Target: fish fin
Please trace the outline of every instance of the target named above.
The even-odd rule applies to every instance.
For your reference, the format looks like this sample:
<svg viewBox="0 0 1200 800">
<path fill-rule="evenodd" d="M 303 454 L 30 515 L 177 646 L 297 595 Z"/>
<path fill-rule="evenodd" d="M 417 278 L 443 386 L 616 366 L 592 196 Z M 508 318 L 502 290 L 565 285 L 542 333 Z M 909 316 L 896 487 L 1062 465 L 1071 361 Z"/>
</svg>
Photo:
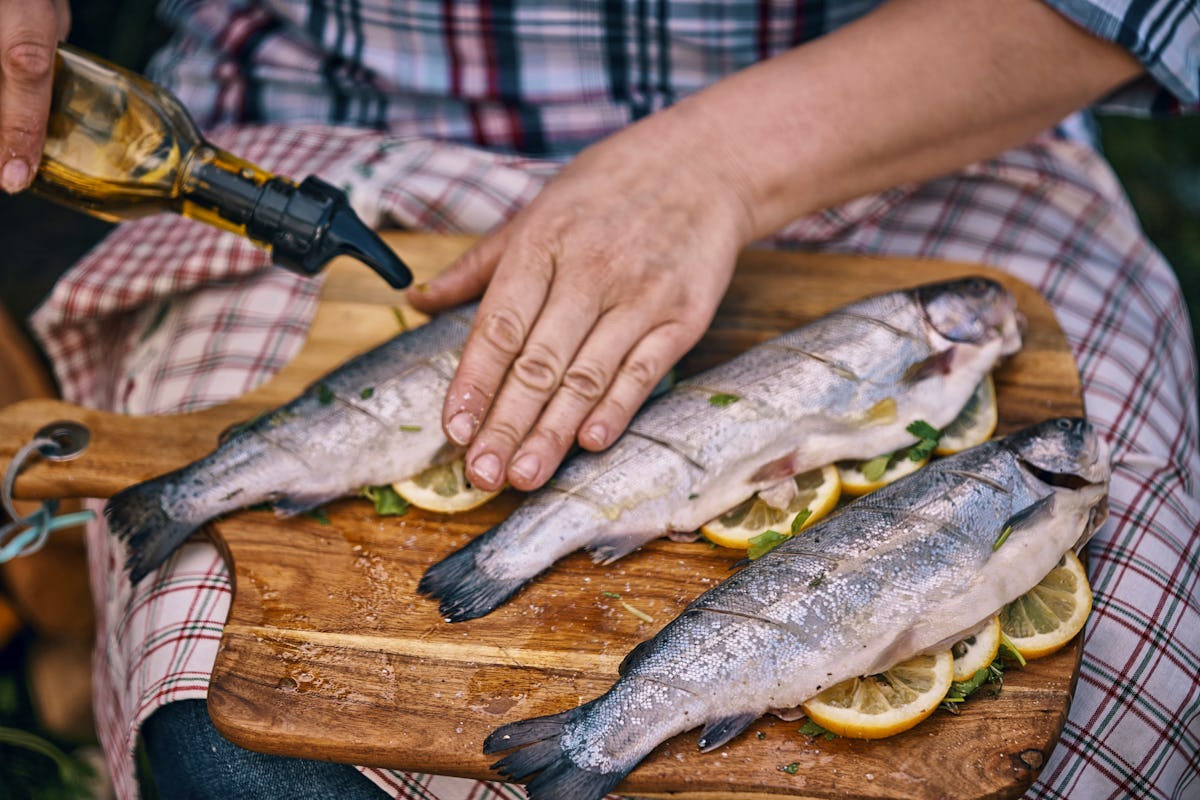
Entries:
<svg viewBox="0 0 1200 800">
<path fill-rule="evenodd" d="M 512 748 L 525 746 L 536 742 L 554 739 L 562 734 L 566 725 L 579 720 L 593 701 L 562 712 L 517 721 L 500 726 L 485 738 L 483 745 L 483 754 L 488 755 Z M 518 780 L 546 766 L 548 762 L 537 764 L 522 772 L 505 772 L 507 776 Z"/>
<path fill-rule="evenodd" d="M 492 767 L 507 779 L 519 781 L 536 772 L 540 773 L 526 784 L 530 800 L 599 800 L 611 791 L 624 778 L 628 771 L 599 772 L 580 767 L 563 748 L 563 737 L 567 726 L 581 719 L 595 701 L 580 706 L 561 713 L 510 723 L 494 730 L 485 740 L 482 752 L 489 754 L 512 748 L 521 748 L 496 762 Z"/>
<path fill-rule="evenodd" d="M 125 565 L 130 574 L 131 583 L 135 584 L 163 563 L 203 523 L 189 520 L 179 520 L 172 518 L 162 505 L 162 492 L 168 476 L 134 485 L 114 495 L 105 505 L 104 514 L 111 532 L 128 545 L 128 553 Z"/>
<path fill-rule="evenodd" d="M 750 478 L 749 482 L 754 484 L 766 482 L 776 483 L 792 476 L 796 473 L 796 453 L 790 453 L 767 463 L 760 467 Z"/>
<path fill-rule="evenodd" d="M 1054 495 L 1048 494 L 1027 507 L 1010 516 L 1001 528 L 1002 532 L 1006 531 L 1010 533 L 1034 522 L 1039 518 L 1053 511 Z M 1008 536 L 1003 532 L 1001 535 Z"/>
<path fill-rule="evenodd" d="M 609 539 L 601 539 L 590 544 L 587 548 L 591 554 L 594 562 L 598 564 L 609 564 L 621 558 L 638 549 L 645 542 L 642 538 L 630 536 L 620 536 Z"/>
<path fill-rule="evenodd" d="M 698 741 L 698 747 L 703 752 L 709 752 L 722 746 L 746 729 L 753 722 L 760 716 L 755 713 L 744 713 L 709 721 L 703 728 Z"/>
<path fill-rule="evenodd" d="M 652 646 L 654 639 L 646 639 L 635 646 L 624 658 L 618 667 L 618 675 L 623 676 L 640 661 Z"/>
<path fill-rule="evenodd" d="M 229 425 L 219 432 L 217 440 L 218 446 L 222 446 L 232 439 L 245 432 L 266 416 L 268 412 L 263 412 L 251 418 L 237 422 Z"/>
<path fill-rule="evenodd" d="M 794 477 L 789 475 L 776 483 L 761 489 L 757 492 L 757 497 L 769 506 L 776 509 L 786 511 L 799 492 Z"/>
<path fill-rule="evenodd" d="M 500 579 L 485 574 L 478 565 L 477 554 L 492 534 L 493 529 L 472 540 L 464 547 L 431 566 L 424 574 L 418 584 L 418 592 L 439 600 L 439 611 L 449 622 L 459 622 L 484 616 L 513 596 L 526 582 L 526 578 Z"/>
<path fill-rule="evenodd" d="M 933 354 L 921 361 L 915 363 L 908 368 L 902 377 L 903 382 L 915 383 L 938 373 L 945 375 L 949 373 L 952 365 L 955 352 L 955 348 L 952 346 L 944 350 Z"/>
<path fill-rule="evenodd" d="M 298 495 L 290 494 L 271 499 L 272 507 L 277 516 L 284 517 L 292 517 L 316 509 L 345 495 L 344 491 L 331 495 L 327 494 L 315 495 Z"/>
<path fill-rule="evenodd" d="M 807 716 L 806 712 L 803 709 L 801 705 L 788 708 L 774 708 L 768 709 L 768 713 L 773 715 L 784 721 L 789 722 L 795 721 Z"/>
</svg>

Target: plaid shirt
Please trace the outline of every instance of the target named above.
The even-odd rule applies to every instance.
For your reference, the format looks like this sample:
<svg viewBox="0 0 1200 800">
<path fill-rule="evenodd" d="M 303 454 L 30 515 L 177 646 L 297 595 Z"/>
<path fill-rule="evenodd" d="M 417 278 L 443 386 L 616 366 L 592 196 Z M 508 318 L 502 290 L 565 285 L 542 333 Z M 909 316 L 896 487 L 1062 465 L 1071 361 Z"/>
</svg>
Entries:
<svg viewBox="0 0 1200 800">
<path fill-rule="evenodd" d="M 202 123 L 319 122 L 389 130 L 400 135 L 426 136 L 535 155 L 567 154 L 728 74 L 848 23 L 878 5 L 877 0 L 782 2 L 707 0 L 566 3 L 550 0 L 486 3 L 313 2 L 309 0 L 166 0 L 162 8 L 163 19 L 179 33 L 152 64 L 151 75 L 177 93 Z M 1138 56 L 1151 76 L 1107 98 L 1108 107 L 1165 113 L 1200 104 L 1200 9 L 1193 0 L 1049 0 L 1049 4 L 1096 35 L 1117 42 Z"/>
<path fill-rule="evenodd" d="M 225 128 L 212 134 L 218 144 L 282 174 L 316 174 L 348 187 L 355 206 L 372 223 L 446 232 L 486 232 L 530 200 L 560 163 L 498 153 L 474 144 L 562 153 L 727 72 L 862 13 L 869 4 L 670 4 L 670 37 L 663 38 L 665 11 L 651 4 L 605 4 L 588 15 L 576 3 L 554 16 L 473 6 L 444 17 L 440 4 L 408 21 L 373 18 L 392 6 L 340 2 L 341 16 L 319 3 L 168 2 L 167 17 L 188 31 L 156 60 L 156 75 L 182 94 L 205 122 L 267 118 L 291 124 Z M 1195 601 L 1200 575 L 1200 504 L 1196 366 L 1191 334 L 1175 275 L 1145 238 L 1110 169 L 1088 144 L 1048 134 L 1027 145 L 939 180 L 871 196 L 796 221 L 778 234 L 776 244 L 848 253 L 897 255 L 992 264 L 1039 288 L 1055 309 L 1080 366 L 1087 409 L 1114 449 L 1110 520 L 1088 547 L 1095 606 L 1088 624 L 1080 679 L 1061 741 L 1029 795 L 1048 798 L 1190 797 L 1200 784 L 1200 608 Z M 166 215 L 121 226 L 62 279 L 32 320 L 69 401 L 135 414 L 192 411 L 240 395 L 269 378 L 299 350 L 316 303 L 316 284 L 271 267 L 265 254 L 234 236 Z M 231 591 L 223 562 L 206 540 L 189 541 L 156 575 L 131 588 L 121 572 L 121 546 L 97 523 L 88 532 L 98 616 L 95 702 L 100 736 L 121 797 L 137 795 L 132 756 L 139 723 L 165 702 L 205 696 Z M 1124 95 L 1163 109 L 1161 86 L 1189 104 L 1197 101 L 1197 13 L 1189 4 L 1145 3 L 1110 35 L 1132 37 L 1160 86 L 1134 86 Z M 447 799 L 521 795 L 507 785 L 371 769 L 365 774 L 394 796 Z M 392 126 L 395 135 L 327 125 L 329 121 Z M 577 70 L 549 68 L 560 57 L 573 58 Z M 406 50 L 420 55 L 405 64 L 393 63 Z M 1065 3 L 1082 17 L 1089 5 Z"/>
</svg>

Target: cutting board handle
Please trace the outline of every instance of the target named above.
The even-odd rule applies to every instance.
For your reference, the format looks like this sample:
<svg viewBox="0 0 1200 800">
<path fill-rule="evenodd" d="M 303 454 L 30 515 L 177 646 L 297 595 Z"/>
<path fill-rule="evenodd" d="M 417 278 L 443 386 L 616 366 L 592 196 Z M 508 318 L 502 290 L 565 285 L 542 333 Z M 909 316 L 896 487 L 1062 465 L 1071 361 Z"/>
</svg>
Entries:
<svg viewBox="0 0 1200 800">
<path fill-rule="evenodd" d="M 257 413 L 263 405 L 241 400 L 192 414 L 161 416 L 130 416 L 84 408 L 59 400 L 38 398 L 18 402 L 0 409 L 0 468 L 7 469 L 17 451 L 33 439 L 38 431 L 51 423 L 67 421 L 84 425 L 92 435 L 87 447 L 77 458 L 58 462 L 33 458 L 17 478 L 14 487 L 14 498 L 31 500 L 63 498 L 108 497 L 131 484 L 173 470 L 207 454 L 216 446 L 215 432 Z"/>
</svg>

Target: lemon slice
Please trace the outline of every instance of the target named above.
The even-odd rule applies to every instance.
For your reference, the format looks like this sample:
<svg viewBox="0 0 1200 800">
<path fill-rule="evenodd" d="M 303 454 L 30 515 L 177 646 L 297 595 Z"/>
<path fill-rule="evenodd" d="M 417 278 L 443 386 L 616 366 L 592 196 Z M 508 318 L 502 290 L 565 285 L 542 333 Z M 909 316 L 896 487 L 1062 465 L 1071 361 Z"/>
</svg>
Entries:
<svg viewBox="0 0 1200 800">
<path fill-rule="evenodd" d="M 1063 646 L 1083 628 L 1092 605 L 1092 595 L 1087 576 L 1082 564 L 1073 551 L 1068 551 L 1042 581 L 1028 592 L 1005 606 L 1000 613 L 1001 629 L 1022 656 L 1028 660 L 1051 654 Z"/>
<path fill-rule="evenodd" d="M 916 461 L 908 457 L 909 449 L 904 448 L 888 456 L 882 456 L 877 459 L 838 462 L 837 466 L 839 471 L 842 491 L 847 495 L 858 496 L 867 494 L 919 469 L 929 462 L 929 456 Z"/>
<path fill-rule="evenodd" d="M 797 527 L 796 531 L 802 530 L 826 515 L 835 507 L 840 496 L 840 482 L 837 468 L 831 465 L 794 475 L 796 494 L 786 509 L 778 509 L 768 504 L 756 494 L 724 514 L 701 527 L 701 533 L 710 541 L 721 546 L 744 550 L 751 546 L 751 540 L 769 530 L 774 530 L 786 535 L 793 533 L 791 526 L 800 514 L 807 510 L 809 515 Z"/>
<path fill-rule="evenodd" d="M 989 666 L 998 654 L 1001 640 L 1001 627 L 998 615 L 990 618 L 951 648 L 954 670 L 953 680 L 959 682 L 969 680 L 979 670 Z"/>
<path fill-rule="evenodd" d="M 942 431 L 934 452 L 940 456 L 950 455 L 980 444 L 990 439 L 995 431 L 998 421 L 998 411 L 994 383 L 990 373 L 980 382 L 972 396 L 954 421 Z"/>
<path fill-rule="evenodd" d="M 938 707 L 950 688 L 954 673 L 953 656 L 948 650 L 936 654 L 920 655 L 900 663 L 881 673 L 848 680 L 829 688 L 802 704 L 802 710 L 816 723 L 833 733 L 846 737 L 868 739 L 883 738 L 908 730 L 930 715 Z"/>
<path fill-rule="evenodd" d="M 475 487 L 466 479 L 463 459 L 459 459 L 449 463 L 430 468 L 412 478 L 392 484 L 395 491 L 409 503 L 423 510 L 442 513 L 457 513 L 477 508 L 499 494 L 499 490 L 487 491 Z"/>
</svg>

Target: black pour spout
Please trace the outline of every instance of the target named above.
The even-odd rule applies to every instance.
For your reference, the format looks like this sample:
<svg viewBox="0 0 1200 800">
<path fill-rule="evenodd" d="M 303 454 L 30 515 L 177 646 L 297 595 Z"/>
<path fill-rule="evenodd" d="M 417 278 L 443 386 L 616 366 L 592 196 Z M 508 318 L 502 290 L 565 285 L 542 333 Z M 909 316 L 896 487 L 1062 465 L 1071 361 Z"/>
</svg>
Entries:
<svg viewBox="0 0 1200 800">
<path fill-rule="evenodd" d="M 275 264 L 305 275 L 316 275 L 334 257 L 344 255 L 354 257 L 372 268 L 394 288 L 401 289 L 411 285 L 413 275 L 407 266 L 353 210 L 344 192 L 314 175 L 297 185 L 281 178 L 273 178 L 262 185 L 257 201 L 246 222 L 247 236 L 268 245 Z"/>
</svg>

